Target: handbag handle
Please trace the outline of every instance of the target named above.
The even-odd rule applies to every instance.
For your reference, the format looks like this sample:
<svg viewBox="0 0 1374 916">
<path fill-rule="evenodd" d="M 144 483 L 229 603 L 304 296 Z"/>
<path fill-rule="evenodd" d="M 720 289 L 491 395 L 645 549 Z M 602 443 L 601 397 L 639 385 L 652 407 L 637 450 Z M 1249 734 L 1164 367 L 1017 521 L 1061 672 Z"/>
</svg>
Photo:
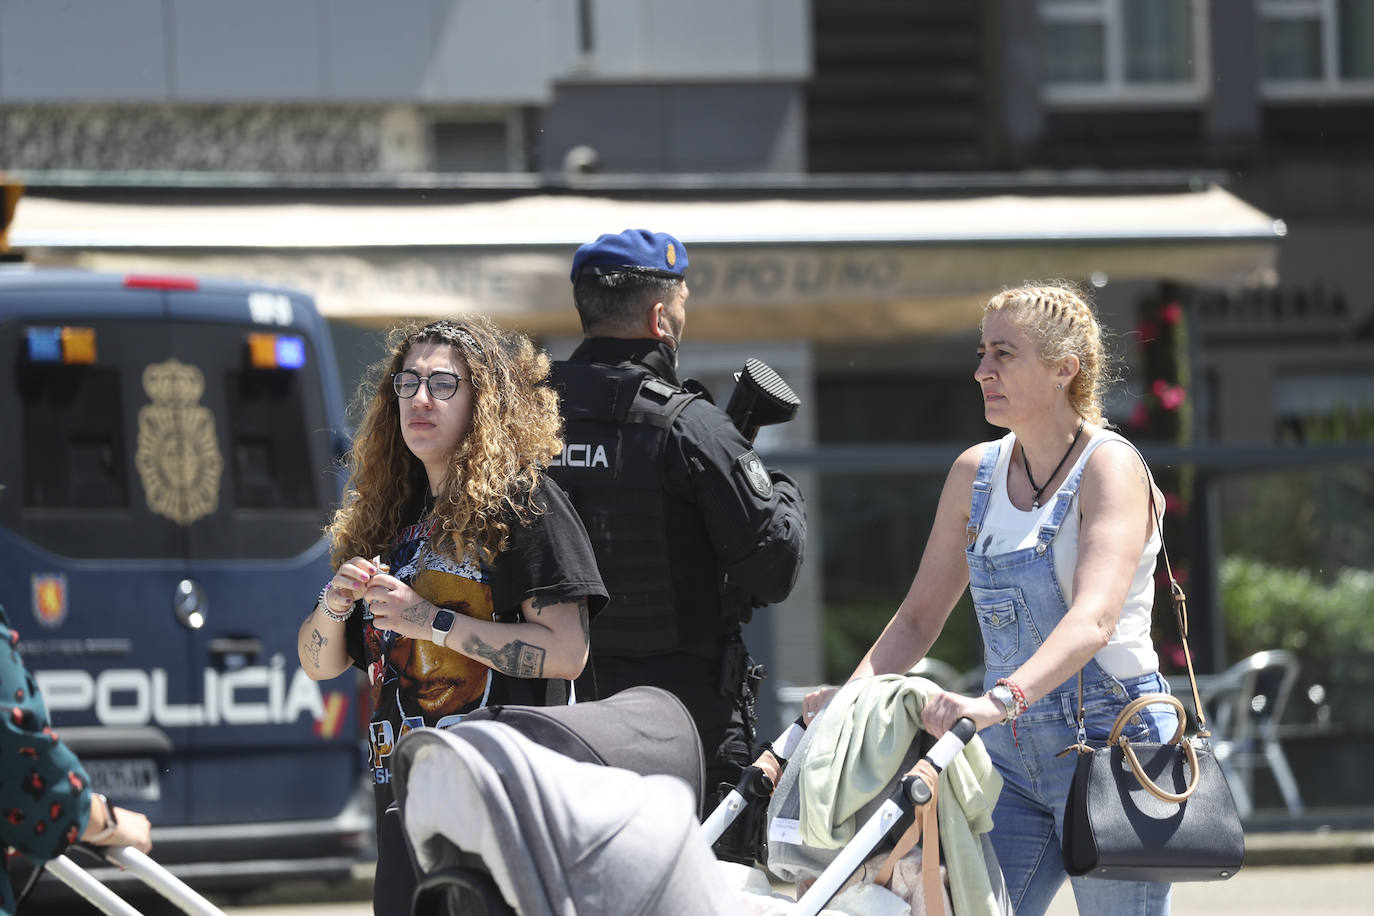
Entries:
<svg viewBox="0 0 1374 916">
<path fill-rule="evenodd" d="M 1166 744 L 1177 744 L 1183 735 L 1186 718 L 1185 711 L 1181 701 L 1171 694 L 1154 693 L 1140 696 L 1130 701 L 1119 714 L 1110 733 L 1108 743 L 1112 745 L 1129 743 L 1121 733 L 1131 717 L 1147 706 L 1159 703 L 1173 706 L 1177 711 L 1179 719 L 1175 734 Z"/>
<path fill-rule="evenodd" d="M 1121 747 L 1133 773 L 1142 787 L 1156 798 L 1169 803 L 1180 803 L 1187 800 L 1197 789 L 1201 777 L 1194 744 L 1186 739 L 1181 742 L 1191 774 L 1190 783 L 1182 793 L 1170 793 L 1159 787 L 1144 771 L 1129 741 L 1121 732 L 1128 720 L 1144 707 L 1157 703 L 1172 705 L 1177 711 L 1179 724 L 1174 735 L 1168 744 L 1179 744 L 1183 733 L 1186 714 L 1181 702 L 1171 694 L 1146 694 L 1129 702 L 1119 714 L 1110 734 L 1109 744 Z"/>
</svg>

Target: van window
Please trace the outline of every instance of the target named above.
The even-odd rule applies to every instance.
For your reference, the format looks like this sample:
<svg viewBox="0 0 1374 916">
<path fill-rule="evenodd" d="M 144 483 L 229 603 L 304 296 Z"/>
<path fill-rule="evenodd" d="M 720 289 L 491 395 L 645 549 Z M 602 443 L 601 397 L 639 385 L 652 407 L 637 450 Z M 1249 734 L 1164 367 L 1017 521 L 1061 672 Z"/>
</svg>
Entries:
<svg viewBox="0 0 1374 916">
<path fill-rule="evenodd" d="M 21 368 L 17 387 L 21 403 L 23 456 L 23 505 L 28 508 L 124 508 L 128 503 L 118 372 L 113 368 L 54 365 L 28 365 Z"/>
<path fill-rule="evenodd" d="M 243 509 L 306 508 L 318 505 L 318 497 L 312 476 L 305 420 L 301 400 L 301 375 L 297 371 L 251 369 L 230 372 L 226 386 L 231 420 L 233 467 L 237 505 Z"/>
</svg>

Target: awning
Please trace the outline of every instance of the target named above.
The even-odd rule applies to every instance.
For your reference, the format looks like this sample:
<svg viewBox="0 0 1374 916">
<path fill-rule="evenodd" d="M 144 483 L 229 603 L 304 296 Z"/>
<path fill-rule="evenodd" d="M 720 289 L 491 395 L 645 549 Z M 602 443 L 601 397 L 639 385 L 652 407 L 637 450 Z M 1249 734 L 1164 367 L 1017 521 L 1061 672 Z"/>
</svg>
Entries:
<svg viewBox="0 0 1374 916">
<path fill-rule="evenodd" d="M 1032 279 L 1168 280 L 1220 287 L 1272 284 L 1282 224 L 1218 187 L 1184 193 L 995 195 L 950 199 L 621 199 L 605 196 L 536 194 L 470 202 L 181 204 L 96 202 L 29 195 L 21 200 L 9 238 L 31 261 L 111 270 L 229 276 L 294 287 L 313 294 L 326 317 L 373 324 L 478 310 L 533 333 L 578 333 L 567 272 L 574 247 L 605 232 L 640 226 L 671 231 L 690 249 L 691 330 L 694 338 L 866 337 L 938 332 L 975 325 L 988 293 Z"/>
</svg>

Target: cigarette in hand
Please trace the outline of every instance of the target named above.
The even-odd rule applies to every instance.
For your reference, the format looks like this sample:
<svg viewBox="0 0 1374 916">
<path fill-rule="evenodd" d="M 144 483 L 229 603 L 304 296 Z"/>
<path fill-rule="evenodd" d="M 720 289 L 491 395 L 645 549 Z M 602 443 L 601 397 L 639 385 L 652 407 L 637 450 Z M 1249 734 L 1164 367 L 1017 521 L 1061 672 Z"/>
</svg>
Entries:
<svg viewBox="0 0 1374 916">
<path fill-rule="evenodd" d="M 371 561 L 378 571 L 382 573 L 390 573 L 390 566 L 382 562 L 380 555 L 376 555 Z"/>
</svg>

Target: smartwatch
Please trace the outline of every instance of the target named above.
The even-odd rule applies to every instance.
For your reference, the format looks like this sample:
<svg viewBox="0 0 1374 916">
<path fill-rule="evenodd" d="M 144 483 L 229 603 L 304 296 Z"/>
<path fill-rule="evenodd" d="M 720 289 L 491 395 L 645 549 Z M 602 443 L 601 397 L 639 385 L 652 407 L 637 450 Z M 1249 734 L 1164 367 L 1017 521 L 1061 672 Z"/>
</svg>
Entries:
<svg viewBox="0 0 1374 916">
<path fill-rule="evenodd" d="M 448 634 L 452 628 L 456 616 L 454 611 L 444 608 L 439 608 L 432 623 L 431 639 L 437 645 L 444 646 Z"/>
</svg>

